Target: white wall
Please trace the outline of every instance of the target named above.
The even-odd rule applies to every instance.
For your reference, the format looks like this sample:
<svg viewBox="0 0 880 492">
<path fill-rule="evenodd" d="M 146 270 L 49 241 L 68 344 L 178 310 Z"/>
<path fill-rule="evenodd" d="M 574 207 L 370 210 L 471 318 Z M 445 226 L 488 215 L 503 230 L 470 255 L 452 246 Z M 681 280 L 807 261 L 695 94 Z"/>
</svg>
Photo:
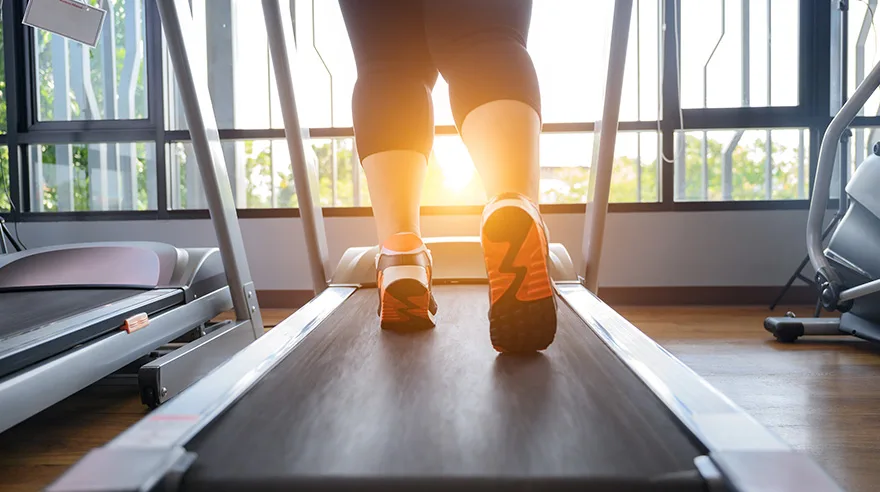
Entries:
<svg viewBox="0 0 880 492">
<path fill-rule="evenodd" d="M 771 211 L 635 213 L 611 214 L 608 218 L 600 281 L 606 287 L 707 286 L 782 286 L 805 253 L 806 210 Z M 18 226 L 21 238 L 28 247 L 83 241 L 120 240 L 157 240 L 185 247 L 217 245 L 209 220 L 175 220 L 171 221 L 102 221 L 23 223 Z M 258 289 L 310 289 L 299 219 L 266 218 L 241 220 L 252 274 Z M 330 252 L 334 265 L 347 247 L 376 242 L 371 217 L 326 218 Z M 576 214 L 547 215 L 553 242 L 562 242 L 580 265 L 584 216 Z M 424 235 L 477 235 L 479 216 L 425 216 L 423 220 Z"/>
</svg>

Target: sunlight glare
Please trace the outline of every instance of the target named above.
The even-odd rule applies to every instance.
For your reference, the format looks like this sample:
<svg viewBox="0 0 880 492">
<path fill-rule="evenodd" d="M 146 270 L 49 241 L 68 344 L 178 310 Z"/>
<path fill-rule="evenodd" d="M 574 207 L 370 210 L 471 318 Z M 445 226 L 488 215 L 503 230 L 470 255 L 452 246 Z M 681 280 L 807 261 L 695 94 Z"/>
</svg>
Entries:
<svg viewBox="0 0 880 492">
<path fill-rule="evenodd" d="M 470 184 L 474 177 L 475 169 L 472 161 L 466 147 L 462 141 L 457 138 L 445 139 L 435 139 L 433 151 L 436 163 L 440 168 L 443 178 L 443 184 L 445 188 L 451 191 L 458 192 L 462 191 Z"/>
</svg>

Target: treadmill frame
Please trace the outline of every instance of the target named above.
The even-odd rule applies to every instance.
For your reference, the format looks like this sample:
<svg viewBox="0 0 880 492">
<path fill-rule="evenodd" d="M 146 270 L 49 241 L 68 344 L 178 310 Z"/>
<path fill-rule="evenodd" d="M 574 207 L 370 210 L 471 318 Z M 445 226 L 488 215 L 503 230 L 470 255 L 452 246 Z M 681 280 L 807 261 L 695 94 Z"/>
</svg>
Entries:
<svg viewBox="0 0 880 492">
<path fill-rule="evenodd" d="M 561 298 L 674 414 L 684 428 L 708 453 L 695 459 L 695 467 L 714 491 L 716 487 L 742 491 L 835 491 L 842 490 L 805 455 L 795 452 L 703 379 L 595 296 L 598 260 L 607 205 L 607 190 L 600 189 L 592 206 L 594 222 L 588 223 L 586 248 L 588 289 L 581 282 L 561 279 L 555 284 Z M 256 385 L 273 368 L 300 345 L 301 341 L 361 286 L 332 285 L 305 306 L 193 386 L 101 448 L 94 449 L 47 490 L 53 491 L 96 490 L 146 490 L 163 481 L 167 488 L 174 488 L 196 456 L 184 446 L 213 420 Z M 599 187 L 609 187 L 625 57 L 633 0 L 615 0 L 603 118 L 594 168 Z M 166 10 L 185 11 L 185 0 L 159 0 L 165 30 L 180 33 L 180 23 L 168 18 Z M 269 29 L 269 46 L 286 44 L 282 31 Z M 278 13 L 278 0 L 262 0 L 268 25 L 271 12 Z M 291 127 L 285 117 L 287 139 L 299 138 L 300 129 Z M 364 248 L 350 258 L 360 258 L 342 265 L 357 265 L 369 250 Z M 290 69 L 276 72 L 276 77 L 290 85 Z M 466 282 L 481 277 L 478 271 L 463 276 Z M 316 243 L 309 241 L 310 252 L 318 251 Z M 179 42 L 178 36 L 169 36 L 169 43 Z"/>
<path fill-rule="evenodd" d="M 18 423 L 149 353 L 153 350 L 183 335 L 192 330 L 194 321 L 203 322 L 230 308 L 232 304 L 228 288 L 221 288 L 209 294 L 150 318 L 149 326 L 131 333 L 120 330 L 74 349 L 64 352 L 36 365 L 12 374 L 0 380 L 0 432 Z M 187 383 L 198 379 L 198 375 L 189 375 Z"/>
</svg>

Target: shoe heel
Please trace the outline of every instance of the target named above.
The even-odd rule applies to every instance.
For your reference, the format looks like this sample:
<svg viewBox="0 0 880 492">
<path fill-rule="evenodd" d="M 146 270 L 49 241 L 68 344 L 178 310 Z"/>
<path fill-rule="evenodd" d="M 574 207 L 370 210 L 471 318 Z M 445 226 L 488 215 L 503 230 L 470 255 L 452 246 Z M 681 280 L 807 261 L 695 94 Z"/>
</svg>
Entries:
<svg viewBox="0 0 880 492">
<path fill-rule="evenodd" d="M 421 331 L 435 327 L 434 316 L 430 311 L 431 294 L 429 289 L 417 279 L 403 278 L 391 282 L 386 288 L 380 300 L 380 325 L 382 329 L 401 332 Z"/>
<path fill-rule="evenodd" d="M 556 304 L 549 272 L 545 238 L 542 227 L 526 210 L 515 206 L 498 208 L 486 218 L 482 230 L 482 241 L 490 288 L 490 336 L 492 344 L 499 352 L 532 352 L 545 349 L 554 341 L 556 330 Z"/>
</svg>

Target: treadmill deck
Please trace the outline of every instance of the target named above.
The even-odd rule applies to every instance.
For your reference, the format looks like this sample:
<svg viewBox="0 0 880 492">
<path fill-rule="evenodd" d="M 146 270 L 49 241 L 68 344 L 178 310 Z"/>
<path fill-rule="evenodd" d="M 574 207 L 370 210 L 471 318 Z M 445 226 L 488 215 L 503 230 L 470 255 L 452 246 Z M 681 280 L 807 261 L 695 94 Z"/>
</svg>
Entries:
<svg viewBox="0 0 880 492">
<path fill-rule="evenodd" d="M 590 479 L 594 483 L 608 482 L 610 491 L 628 482 L 651 482 L 677 476 L 673 490 L 688 490 L 693 481 L 694 458 L 702 454 L 677 425 L 666 408 L 561 299 L 556 342 L 544 353 L 531 356 L 499 356 L 489 344 L 487 318 L 488 296 L 485 285 L 435 286 L 439 311 L 435 330 L 413 334 L 396 334 L 378 327 L 376 289 L 358 290 L 305 339 L 302 344 L 240 400 L 193 439 L 187 447 L 199 456 L 184 478 L 187 488 L 216 490 L 246 484 L 257 489 L 311 484 L 315 478 L 368 479 L 427 479 L 432 477 L 482 479 L 529 477 Z"/>
</svg>

